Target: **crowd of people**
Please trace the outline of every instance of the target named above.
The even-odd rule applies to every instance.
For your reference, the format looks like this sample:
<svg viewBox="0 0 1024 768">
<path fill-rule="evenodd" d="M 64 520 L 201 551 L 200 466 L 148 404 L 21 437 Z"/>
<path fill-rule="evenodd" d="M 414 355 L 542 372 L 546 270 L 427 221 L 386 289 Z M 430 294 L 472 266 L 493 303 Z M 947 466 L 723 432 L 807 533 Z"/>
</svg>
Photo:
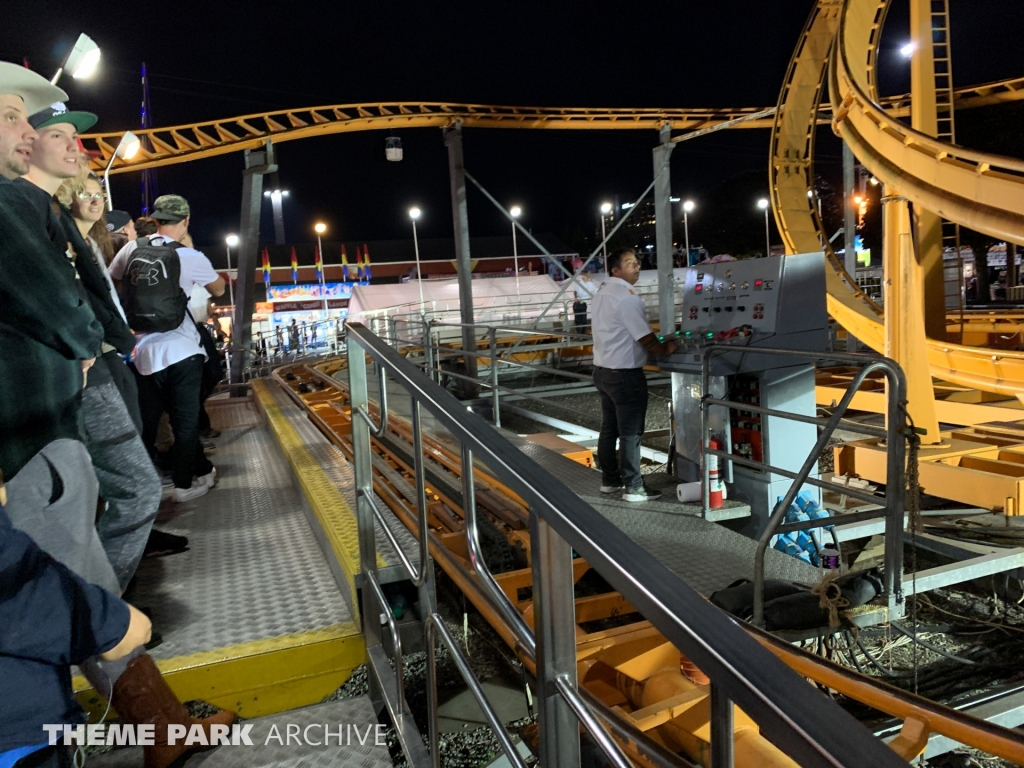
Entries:
<svg viewBox="0 0 1024 768">
<path fill-rule="evenodd" d="M 203 254 L 190 246 L 190 204 L 178 194 L 158 197 L 147 219 L 107 210 L 103 185 L 89 170 L 89 160 L 78 137 L 97 121 L 94 114 L 67 109 L 67 94 L 24 66 L 0 61 L 0 723 L 0 768 L 71 765 L 72 755 L 63 743 L 51 744 L 43 725 L 85 722 L 71 690 L 71 666 L 77 666 L 126 723 L 155 726 L 154 744 L 145 747 L 145 768 L 166 768 L 191 747 L 167 742 L 169 725 L 210 727 L 233 723 L 233 712 L 195 721 L 177 699 L 146 650 L 159 640 L 146 614 L 120 599 L 146 553 L 187 557 L 187 539 L 152 529 L 166 484 L 173 503 L 187 502 L 209 493 L 219 478 L 209 458 L 215 433 L 202 407 L 215 382 L 208 336 L 188 303 L 195 285 L 215 296 L 223 295 L 226 283 Z"/>
</svg>

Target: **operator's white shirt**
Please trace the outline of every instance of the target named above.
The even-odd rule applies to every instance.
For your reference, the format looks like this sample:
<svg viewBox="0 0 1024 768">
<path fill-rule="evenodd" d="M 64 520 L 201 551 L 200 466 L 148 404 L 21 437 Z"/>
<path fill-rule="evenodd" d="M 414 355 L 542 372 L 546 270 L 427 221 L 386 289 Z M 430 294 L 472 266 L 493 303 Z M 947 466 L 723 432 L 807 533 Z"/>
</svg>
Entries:
<svg viewBox="0 0 1024 768">
<path fill-rule="evenodd" d="M 647 322 L 645 305 L 627 281 L 617 277 L 609 277 L 600 287 L 590 305 L 594 343 L 594 365 L 611 369 L 633 369 L 643 367 L 647 362 L 648 354 L 637 340 L 653 332 Z"/>
<path fill-rule="evenodd" d="M 134 363 L 139 373 L 145 376 L 151 375 L 194 355 L 206 355 L 201 343 L 194 319 L 187 312 L 181 324 L 176 330 L 163 333 L 136 334 L 137 344 L 134 351 Z M 194 285 L 203 286 L 216 281 L 219 276 L 203 253 L 190 248 L 182 247 L 177 249 L 180 265 L 180 287 L 186 294 L 190 294 Z M 110 275 L 120 281 L 127 266 L 130 256 L 137 246 L 137 241 L 129 241 L 118 253 L 110 265 Z M 151 244 L 159 245 L 171 240 L 161 234 L 150 237 Z"/>
</svg>

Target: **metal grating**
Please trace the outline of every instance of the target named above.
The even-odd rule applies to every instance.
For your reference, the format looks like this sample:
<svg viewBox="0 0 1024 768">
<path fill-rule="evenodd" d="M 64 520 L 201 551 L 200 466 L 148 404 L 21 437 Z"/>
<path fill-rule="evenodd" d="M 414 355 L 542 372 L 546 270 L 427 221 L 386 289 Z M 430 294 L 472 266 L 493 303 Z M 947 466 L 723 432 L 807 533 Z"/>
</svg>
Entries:
<svg viewBox="0 0 1024 768">
<path fill-rule="evenodd" d="M 564 483 L 696 590 L 706 596 L 742 578 L 752 579 L 756 541 L 697 516 L 700 508 L 664 499 L 637 504 L 600 496 L 600 474 L 534 443 L 512 436 L 511 440 L 525 453 L 543 466 L 558 480 Z M 810 584 L 820 582 L 820 574 L 816 568 L 774 550 L 766 553 L 766 577 Z"/>
<path fill-rule="evenodd" d="M 281 411 L 286 417 L 329 482 L 336 488 L 352 512 L 356 509 L 354 469 L 338 448 L 327 440 L 302 409 L 290 399 L 286 393 L 273 383 L 268 383 L 267 390 Z M 419 552 L 418 541 L 390 511 L 379 496 L 375 496 L 378 507 L 382 510 L 391 530 L 407 555 L 415 562 Z M 379 525 L 376 538 L 378 552 L 388 566 L 400 565 L 398 558 Z"/>
<path fill-rule="evenodd" d="M 187 504 L 164 504 L 158 519 L 159 529 L 189 537 L 190 551 L 174 556 L 142 560 L 131 600 L 151 611 L 154 625 L 165 641 L 151 653 L 158 660 L 329 627 L 352 621 L 351 615 L 304 515 L 301 497 L 293 484 L 290 472 L 265 427 L 255 425 L 251 403 L 212 408 L 212 416 L 222 428 L 230 424 L 251 424 L 224 428 L 213 457 L 220 477 L 219 485 L 205 496 Z"/>
</svg>

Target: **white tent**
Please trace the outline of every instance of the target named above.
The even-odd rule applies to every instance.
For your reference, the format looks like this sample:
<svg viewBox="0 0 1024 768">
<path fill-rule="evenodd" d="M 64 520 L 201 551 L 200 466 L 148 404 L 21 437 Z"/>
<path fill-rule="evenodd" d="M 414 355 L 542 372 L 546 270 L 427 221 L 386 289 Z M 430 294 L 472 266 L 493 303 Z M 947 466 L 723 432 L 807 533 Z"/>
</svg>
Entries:
<svg viewBox="0 0 1024 768">
<path fill-rule="evenodd" d="M 442 322 L 461 323 L 458 281 L 453 278 L 444 280 L 424 280 L 419 286 L 415 280 L 407 283 L 355 286 L 349 304 L 348 321 L 361 322 L 382 332 L 390 322 L 401 338 L 419 337 L 422 317 Z M 498 325 L 531 322 L 542 316 L 552 321 L 571 315 L 575 292 L 571 286 L 559 296 L 560 286 L 547 275 L 519 276 L 518 283 L 515 277 L 476 279 L 472 284 L 475 321 L 480 324 Z M 422 287 L 423 305 L 419 302 Z M 548 309 L 557 296 L 557 302 Z"/>
</svg>

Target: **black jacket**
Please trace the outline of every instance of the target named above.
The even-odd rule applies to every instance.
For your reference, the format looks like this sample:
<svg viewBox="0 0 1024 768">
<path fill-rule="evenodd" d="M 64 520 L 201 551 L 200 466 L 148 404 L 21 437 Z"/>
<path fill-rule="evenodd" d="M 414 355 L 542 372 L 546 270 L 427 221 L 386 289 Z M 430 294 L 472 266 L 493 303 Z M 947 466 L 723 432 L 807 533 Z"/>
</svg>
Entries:
<svg viewBox="0 0 1024 768">
<path fill-rule="evenodd" d="M 95 259 L 91 246 L 85 241 L 68 209 L 56 203 L 48 193 L 25 179 L 20 179 L 16 182 L 30 199 L 47 223 L 48 234 L 55 244 L 65 248 L 61 243 L 70 242 L 75 256 L 74 263 L 90 306 L 104 330 L 104 341 L 116 349 L 120 354 L 127 355 L 135 348 L 135 337 L 114 304 L 101 270 Z"/>
<path fill-rule="evenodd" d="M 5 512 L 0 506 L 0 628 L 0 732 L 0 752 L 46 742 L 48 734 L 41 728 L 44 723 L 78 723 L 86 721 L 72 693 L 70 666 L 114 647 L 127 633 L 130 617 L 127 605 L 101 588 L 87 583 L 41 550 L 26 534 L 13 528 Z"/>
<path fill-rule="evenodd" d="M 82 385 L 81 360 L 98 356 L 104 332 L 85 298 L 75 271 L 65 255 L 67 241 L 59 248 L 48 235 L 45 221 L 24 191 L 25 186 L 0 177 L 0 470 L 9 480 L 45 445 L 58 438 L 80 439 L 78 420 Z"/>
</svg>

